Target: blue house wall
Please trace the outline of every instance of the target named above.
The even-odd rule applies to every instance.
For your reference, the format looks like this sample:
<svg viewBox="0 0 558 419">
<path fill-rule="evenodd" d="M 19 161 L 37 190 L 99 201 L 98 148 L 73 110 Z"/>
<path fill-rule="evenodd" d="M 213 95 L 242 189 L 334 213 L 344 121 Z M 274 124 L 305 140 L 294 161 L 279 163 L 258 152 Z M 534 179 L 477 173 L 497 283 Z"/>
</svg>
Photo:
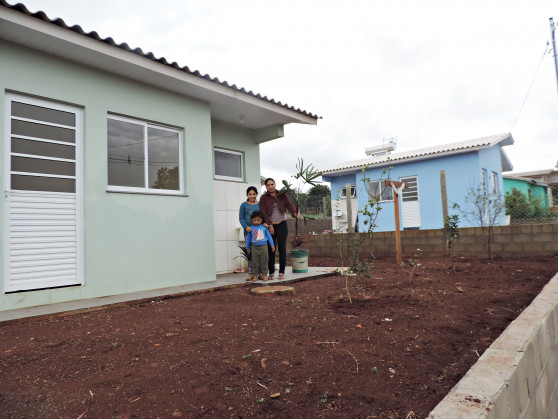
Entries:
<svg viewBox="0 0 558 419">
<path fill-rule="evenodd" d="M 440 171 L 445 169 L 446 175 L 447 197 L 450 216 L 459 212 L 451 207 L 455 203 L 464 208 L 468 207 L 465 198 L 470 189 L 479 186 L 482 181 L 482 169 L 486 169 L 487 175 L 488 191 L 492 191 L 492 171 L 497 174 L 498 191 L 501 195 L 503 188 L 501 170 L 500 147 L 496 146 L 487 149 L 447 156 L 414 161 L 369 168 L 363 176 L 362 169 L 357 169 L 349 174 L 344 173 L 339 176 L 331 175 L 324 175 L 322 179 L 331 183 L 332 199 L 341 195 L 341 189 L 348 183 L 356 184 L 359 211 L 363 209 L 368 200 L 368 195 L 363 178 L 365 176 L 371 180 L 388 179 L 398 180 L 403 177 L 418 176 L 418 191 L 420 211 L 420 229 L 436 229 L 443 228 L 443 216 L 440 177 Z M 381 202 L 381 210 L 376 220 L 377 227 L 373 231 L 395 231 L 394 208 L 393 201 Z M 467 227 L 478 226 L 478 223 L 460 218 L 459 227 Z M 369 227 L 364 224 L 364 217 L 359 213 L 359 231 L 366 231 Z M 498 224 L 504 224 L 506 219 L 503 215 Z M 383 173 L 384 169 L 389 169 L 387 173 Z M 405 204 L 400 202 L 400 206 Z"/>
</svg>

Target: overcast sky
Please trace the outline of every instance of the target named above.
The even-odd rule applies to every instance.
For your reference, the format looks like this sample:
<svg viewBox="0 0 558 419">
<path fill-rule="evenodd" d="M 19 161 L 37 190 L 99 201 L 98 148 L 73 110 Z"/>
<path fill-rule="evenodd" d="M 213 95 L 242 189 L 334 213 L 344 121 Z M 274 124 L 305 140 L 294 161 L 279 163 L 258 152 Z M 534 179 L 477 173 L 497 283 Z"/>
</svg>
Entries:
<svg viewBox="0 0 558 419">
<path fill-rule="evenodd" d="M 32 11 L 42 10 L 52 19 L 60 16 L 68 25 L 79 24 L 86 32 L 96 30 L 102 37 L 110 37 L 190 68 L 321 116 L 317 126 L 287 125 L 284 138 L 264 144 L 261 148 L 261 174 L 279 180 L 288 178 L 294 171 L 297 155 L 321 169 L 349 160 L 363 158 L 365 148 L 382 143 L 384 138 L 397 137 L 397 152 L 476 138 L 511 131 L 516 145 L 504 147 L 516 172 L 552 168 L 558 162 L 558 91 L 552 51 L 547 46 L 550 36 L 549 17 L 558 20 L 558 0 L 470 0 L 461 2 L 424 0 L 271 1 L 227 0 L 117 0 L 76 1 L 72 0 L 28 0 L 23 3 Z"/>
</svg>

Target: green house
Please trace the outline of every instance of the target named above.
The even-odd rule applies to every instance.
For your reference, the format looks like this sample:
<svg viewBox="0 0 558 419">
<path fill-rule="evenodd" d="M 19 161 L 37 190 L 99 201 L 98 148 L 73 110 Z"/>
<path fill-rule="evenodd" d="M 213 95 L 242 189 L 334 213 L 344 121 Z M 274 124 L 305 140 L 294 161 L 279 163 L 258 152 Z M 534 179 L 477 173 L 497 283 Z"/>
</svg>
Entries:
<svg viewBox="0 0 558 419">
<path fill-rule="evenodd" d="M 52 20 L 41 12 L 32 14 L 21 4 L 13 6 L 0 0 L 0 75 L 2 156 L 0 160 L 4 203 L 0 208 L 0 236 L 1 278 L 0 311 L 109 296 L 169 289 L 195 283 L 216 281 L 216 273 L 232 271 L 238 251 L 238 207 L 248 185 L 260 185 L 259 144 L 282 137 L 286 123 L 317 124 L 317 116 L 171 62 L 125 44 L 116 44 L 111 38 L 101 39 L 96 32 L 86 33 L 78 26 L 69 27 L 60 19 Z"/>
<path fill-rule="evenodd" d="M 549 188 L 547 184 L 534 179 L 511 174 L 503 174 L 503 180 L 504 194 L 510 194 L 514 188 L 523 193 L 526 198 L 527 202 L 539 201 L 541 208 L 545 209 L 549 209 Z"/>
</svg>

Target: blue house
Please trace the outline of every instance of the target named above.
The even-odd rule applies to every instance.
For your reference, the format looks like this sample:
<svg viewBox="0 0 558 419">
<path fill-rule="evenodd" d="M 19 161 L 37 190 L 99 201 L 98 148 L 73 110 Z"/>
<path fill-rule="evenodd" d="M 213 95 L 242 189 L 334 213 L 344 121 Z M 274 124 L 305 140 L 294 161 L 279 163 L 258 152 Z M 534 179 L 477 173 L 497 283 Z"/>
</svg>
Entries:
<svg viewBox="0 0 558 419">
<path fill-rule="evenodd" d="M 345 162 L 323 170 L 323 180 L 331 183 L 333 223 L 333 229 L 345 232 L 348 228 L 348 223 L 346 199 L 351 199 L 352 219 L 355 227 L 360 231 L 367 231 L 363 216 L 357 212 L 363 209 L 371 194 L 380 198 L 381 210 L 377 218 L 375 231 L 393 231 L 395 227 L 394 206 L 394 194 L 391 187 L 386 187 L 390 180 L 407 182 L 408 186 L 400 195 L 400 225 L 402 229 L 436 229 L 443 228 L 443 199 L 442 184 L 445 183 L 446 196 L 445 203 L 450 208 L 449 215 L 456 213 L 451 209 L 454 202 L 463 208 L 467 205 L 465 198 L 470 189 L 481 186 L 486 194 L 503 195 L 502 171 L 511 170 L 512 166 L 502 147 L 515 143 L 510 133 L 505 133 L 472 140 L 458 142 L 404 152 L 392 153 L 393 145 L 368 149 L 369 157 L 362 159 Z M 474 222 L 460 219 L 460 227 L 475 227 Z M 506 224 L 503 214 L 498 224 Z M 347 192 L 347 184 L 351 184 L 351 191 Z"/>
</svg>

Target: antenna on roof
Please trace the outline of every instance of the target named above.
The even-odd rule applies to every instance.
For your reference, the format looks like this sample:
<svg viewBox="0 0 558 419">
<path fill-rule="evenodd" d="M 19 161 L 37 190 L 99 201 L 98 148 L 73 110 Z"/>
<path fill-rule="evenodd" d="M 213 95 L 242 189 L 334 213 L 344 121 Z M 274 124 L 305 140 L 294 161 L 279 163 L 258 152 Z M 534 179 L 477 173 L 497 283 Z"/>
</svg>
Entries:
<svg viewBox="0 0 558 419">
<path fill-rule="evenodd" d="M 365 151 L 366 155 L 369 156 L 376 157 L 388 154 L 395 150 L 397 139 L 397 137 L 392 137 L 390 138 L 384 138 L 382 145 L 375 146 L 366 148 Z"/>
</svg>

